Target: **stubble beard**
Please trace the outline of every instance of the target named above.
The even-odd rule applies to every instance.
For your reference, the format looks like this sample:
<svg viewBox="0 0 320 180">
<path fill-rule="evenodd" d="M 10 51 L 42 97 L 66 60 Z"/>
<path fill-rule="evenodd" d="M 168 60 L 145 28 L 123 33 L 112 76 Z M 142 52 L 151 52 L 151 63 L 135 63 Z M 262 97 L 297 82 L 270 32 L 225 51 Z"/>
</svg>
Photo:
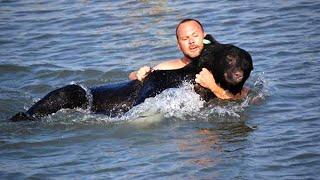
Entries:
<svg viewBox="0 0 320 180">
<path fill-rule="evenodd" d="M 189 59 L 192 60 L 200 56 L 201 52 L 201 51 L 197 53 L 197 55 L 192 57 L 192 56 L 187 54 L 183 52 L 184 56 Z"/>
</svg>

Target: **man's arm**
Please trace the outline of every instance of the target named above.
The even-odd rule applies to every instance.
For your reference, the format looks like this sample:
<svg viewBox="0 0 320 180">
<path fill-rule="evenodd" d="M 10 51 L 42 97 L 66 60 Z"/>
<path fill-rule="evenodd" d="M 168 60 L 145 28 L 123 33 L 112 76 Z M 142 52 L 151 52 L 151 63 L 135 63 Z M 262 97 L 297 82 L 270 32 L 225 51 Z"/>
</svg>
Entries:
<svg viewBox="0 0 320 180">
<path fill-rule="evenodd" d="M 241 92 L 235 95 L 232 94 L 226 90 L 225 90 L 216 84 L 216 83 L 211 72 L 210 72 L 205 68 L 204 67 L 200 73 L 196 75 L 196 77 L 195 81 L 201 85 L 202 86 L 211 90 L 218 98 L 223 99 L 234 100 L 241 99 L 247 96 L 249 91 L 249 88 L 244 87 Z"/>
<path fill-rule="evenodd" d="M 174 60 L 166 61 L 159 64 L 152 68 L 148 66 L 144 66 L 139 69 L 138 71 L 134 71 L 129 74 L 129 78 L 130 80 L 134 80 L 138 79 L 139 81 L 143 81 L 145 77 L 147 77 L 149 73 L 153 71 L 154 70 L 161 70 L 178 69 L 184 67 L 186 64 L 182 62 L 181 61 L 180 59 L 176 59 Z"/>
<path fill-rule="evenodd" d="M 137 79 L 142 82 L 147 75 L 152 71 L 152 68 L 148 66 L 145 66 L 141 67 L 138 71 L 134 71 L 129 74 L 129 79 L 131 80 L 135 80 Z"/>
</svg>

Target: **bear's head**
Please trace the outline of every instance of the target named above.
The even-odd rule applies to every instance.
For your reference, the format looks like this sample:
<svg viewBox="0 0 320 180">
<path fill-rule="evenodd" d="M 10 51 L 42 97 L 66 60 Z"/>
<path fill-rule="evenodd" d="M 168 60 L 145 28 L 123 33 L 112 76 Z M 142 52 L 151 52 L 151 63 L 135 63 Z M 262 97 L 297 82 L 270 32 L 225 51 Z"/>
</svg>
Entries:
<svg viewBox="0 0 320 180">
<path fill-rule="evenodd" d="M 214 76 L 216 83 L 220 85 L 222 88 L 227 90 L 233 94 L 237 94 L 241 91 L 246 80 L 248 79 L 253 68 L 252 58 L 248 52 L 242 49 L 230 44 L 221 44 L 217 43 L 213 45 L 206 45 L 201 55 L 199 60 L 200 66 L 207 68 Z"/>
</svg>

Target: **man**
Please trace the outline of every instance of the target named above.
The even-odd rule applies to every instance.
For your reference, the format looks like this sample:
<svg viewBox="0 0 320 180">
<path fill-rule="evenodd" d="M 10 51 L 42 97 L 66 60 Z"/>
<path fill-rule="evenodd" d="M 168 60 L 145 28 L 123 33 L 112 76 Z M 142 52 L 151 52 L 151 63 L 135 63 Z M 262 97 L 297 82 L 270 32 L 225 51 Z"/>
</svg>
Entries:
<svg viewBox="0 0 320 180">
<path fill-rule="evenodd" d="M 163 62 L 159 64 L 152 68 L 147 66 L 142 67 L 137 71 L 131 72 L 129 75 L 129 79 L 133 80 L 137 79 L 143 81 L 146 76 L 153 70 L 161 70 L 178 69 L 184 67 L 192 61 L 192 58 L 199 56 L 204 46 L 203 41 L 206 34 L 200 22 L 194 19 L 184 19 L 177 25 L 176 30 L 177 44 L 180 51 L 185 55 L 181 58 Z M 234 95 L 223 89 L 216 84 L 212 74 L 204 67 L 201 72 L 195 76 L 195 81 L 202 86 L 211 90 L 218 98 L 223 99 L 233 99 L 231 100 L 240 99 L 247 96 L 249 89 L 247 88 L 243 88 L 242 92 L 238 94 Z"/>
</svg>

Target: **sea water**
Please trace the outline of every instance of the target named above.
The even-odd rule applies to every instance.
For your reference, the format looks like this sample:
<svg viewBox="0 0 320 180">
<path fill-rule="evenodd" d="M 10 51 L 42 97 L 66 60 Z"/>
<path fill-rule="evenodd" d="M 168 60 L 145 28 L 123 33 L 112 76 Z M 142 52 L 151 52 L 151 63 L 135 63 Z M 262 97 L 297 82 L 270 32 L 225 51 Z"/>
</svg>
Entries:
<svg viewBox="0 0 320 180">
<path fill-rule="evenodd" d="M 318 95 L 320 91 L 320 50 L 320 3 L 314 0 L 272 1 L 156 1 L 149 0 L 133 1 L 60 1 L 35 0 L 13 1 L 1 0 L 0 8 L 0 179 L 7 179 L 107 179 L 262 179 L 318 179 L 320 166 L 320 117 L 320 104 Z M 202 22 L 206 32 L 211 34 L 220 42 L 234 44 L 248 51 L 253 56 L 254 70 L 246 84 L 252 90 L 246 99 L 236 102 L 213 100 L 209 105 L 202 101 L 187 83 L 177 89 L 169 89 L 164 92 L 127 112 L 124 116 L 113 118 L 81 109 L 59 111 L 37 122 L 22 122 L 17 124 L 6 120 L 18 111 L 24 111 L 50 91 L 68 84 L 76 83 L 88 88 L 115 82 L 128 80 L 128 74 L 144 65 L 152 66 L 164 61 L 182 56 L 176 45 L 175 30 L 176 24 L 184 18 L 196 18 Z"/>
</svg>

